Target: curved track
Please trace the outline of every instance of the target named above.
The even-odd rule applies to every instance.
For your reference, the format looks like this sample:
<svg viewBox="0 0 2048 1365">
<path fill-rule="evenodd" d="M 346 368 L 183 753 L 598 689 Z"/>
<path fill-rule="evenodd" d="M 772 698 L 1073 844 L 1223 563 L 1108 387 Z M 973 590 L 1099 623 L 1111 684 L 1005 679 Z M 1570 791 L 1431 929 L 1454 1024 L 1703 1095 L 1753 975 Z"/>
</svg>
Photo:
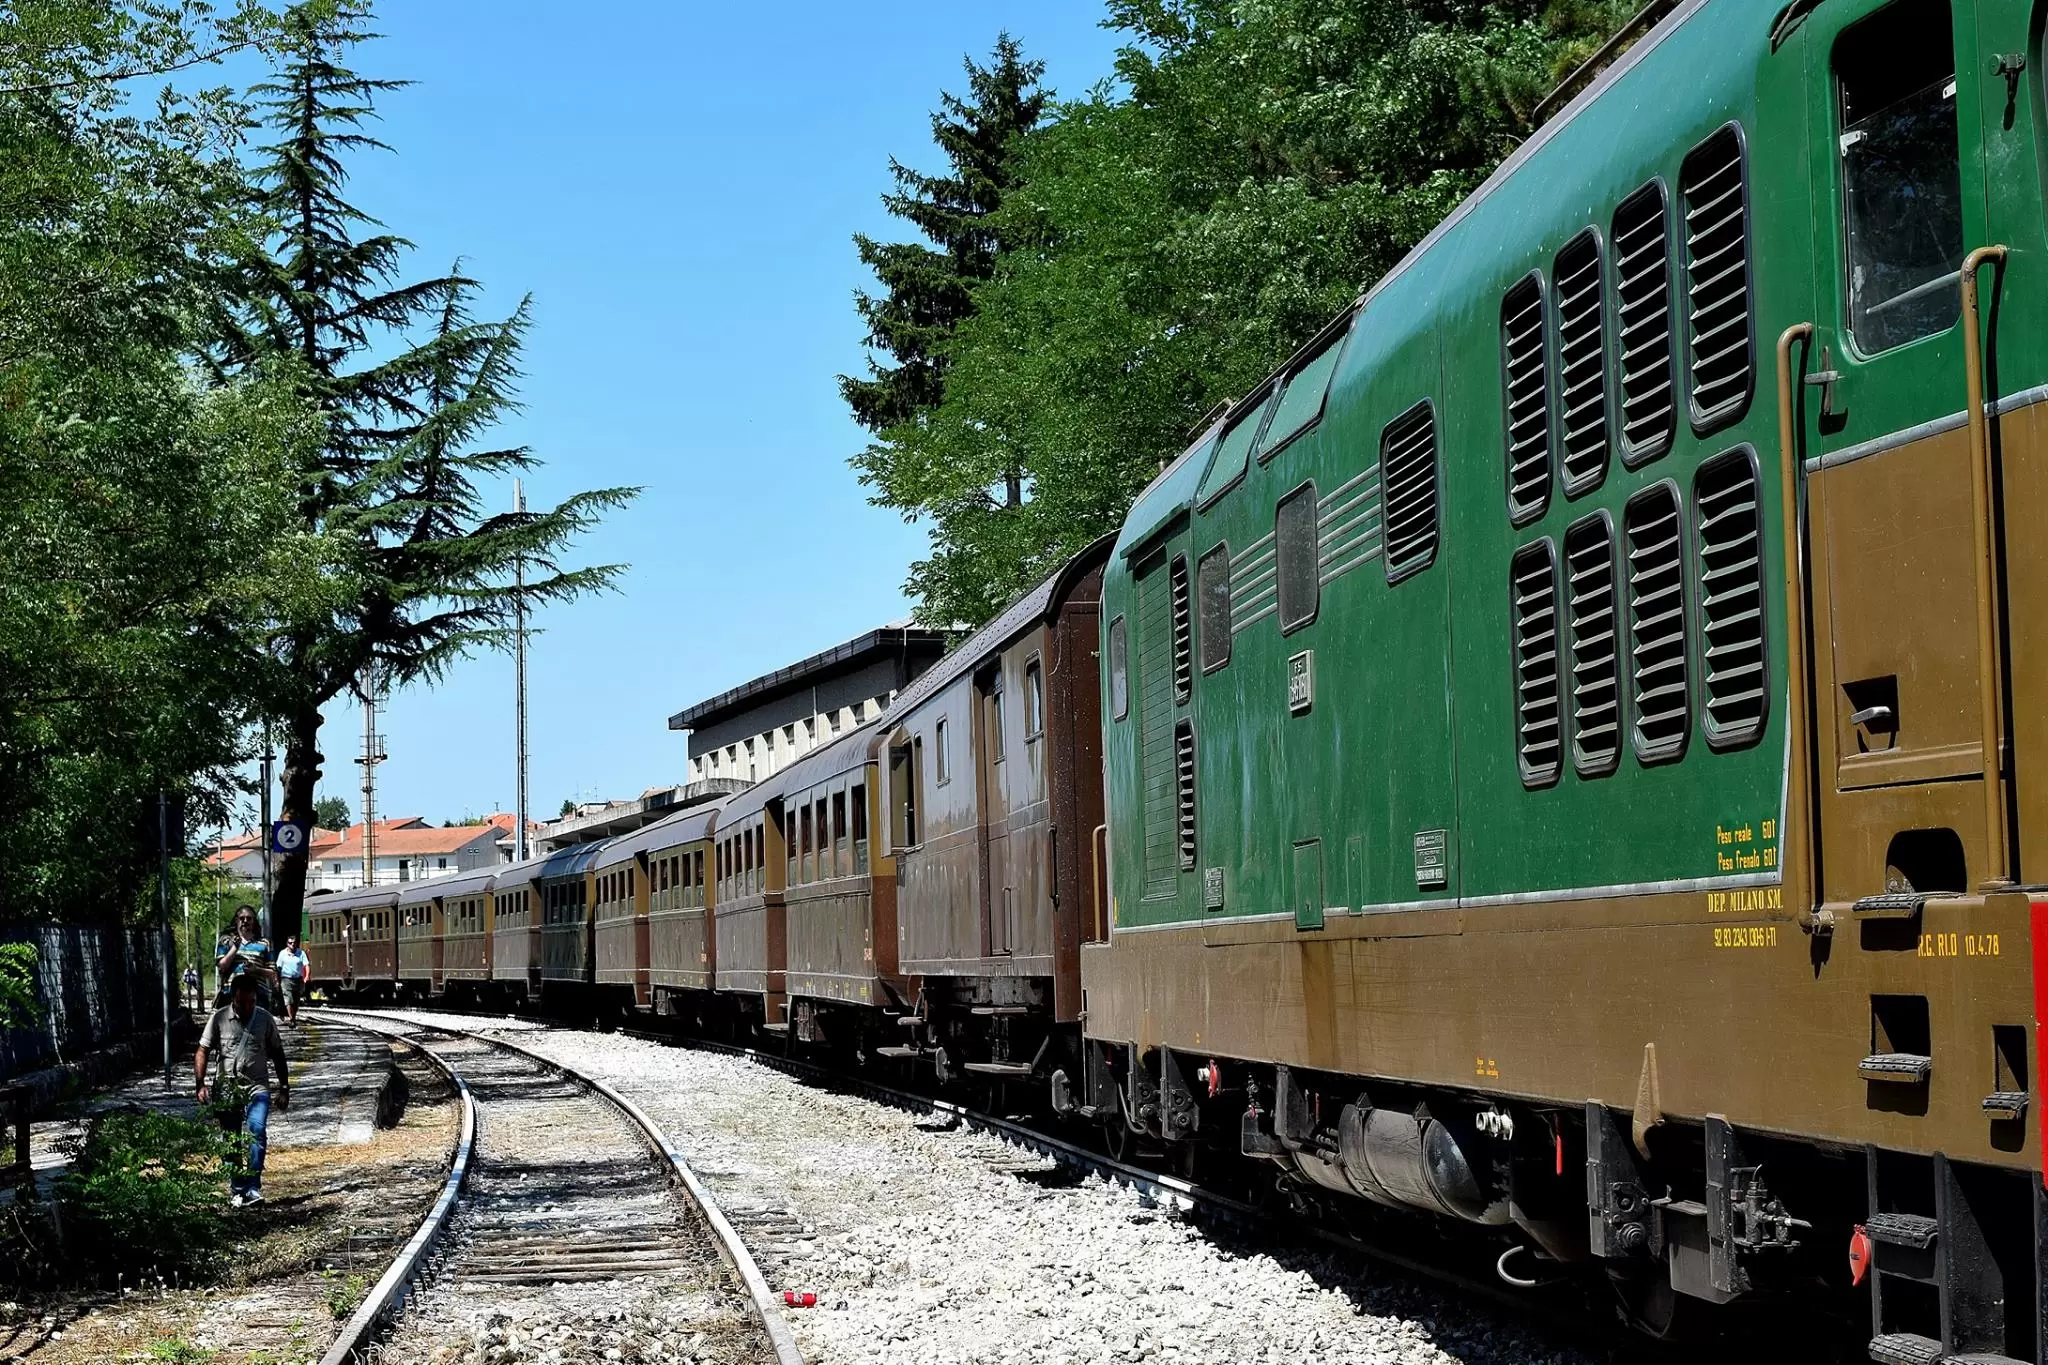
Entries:
<svg viewBox="0 0 2048 1365">
<path fill-rule="evenodd" d="M 591 1308 L 593 1337 L 638 1304 L 673 1331 L 709 1333 L 727 1358 L 801 1365 L 801 1358 L 748 1251 L 666 1135 L 640 1110 L 614 1091 L 501 1039 L 415 1025 L 387 1016 L 326 1011 L 327 1018 L 407 1042 L 450 1076 L 463 1096 L 462 1134 L 441 1199 L 324 1356 L 322 1365 L 359 1361 L 388 1325 L 375 1353 L 380 1361 L 404 1361 L 504 1326 L 540 1299 L 554 1331 L 574 1327 L 579 1304 L 560 1300 L 586 1286 L 607 1296 Z"/>
</svg>

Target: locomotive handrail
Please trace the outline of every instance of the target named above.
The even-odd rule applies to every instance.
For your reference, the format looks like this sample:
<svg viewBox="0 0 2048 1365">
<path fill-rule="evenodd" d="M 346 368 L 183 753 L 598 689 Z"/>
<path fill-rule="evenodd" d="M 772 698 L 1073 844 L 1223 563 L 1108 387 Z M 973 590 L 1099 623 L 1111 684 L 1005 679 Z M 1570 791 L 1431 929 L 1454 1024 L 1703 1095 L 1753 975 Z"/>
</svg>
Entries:
<svg viewBox="0 0 2048 1365">
<path fill-rule="evenodd" d="M 1829 927 L 1816 913 L 1820 893 L 1811 777 L 1812 763 L 1808 701 L 1805 548 L 1800 498 L 1801 459 L 1792 352 L 1795 345 L 1812 340 L 1814 323 L 1802 321 L 1783 330 L 1776 347 L 1779 432 L 1781 452 L 1781 509 L 1785 562 L 1785 610 L 1788 674 L 1788 763 L 1787 824 L 1797 831 L 1795 855 L 1801 878 L 1799 911 L 1802 921 L 1818 930 Z M 1782 852 L 1788 830 L 1780 830 L 1780 847 Z"/>
<path fill-rule="evenodd" d="M 1096 826 L 1091 837 L 1091 870 L 1090 893 L 1092 905 L 1092 924 L 1095 942 L 1107 942 L 1109 937 L 1104 904 L 1104 868 L 1108 825 L 1104 823 Z"/>
<path fill-rule="evenodd" d="M 2013 884 L 2008 854 L 2002 730 L 2002 683 L 1995 593 L 1998 580 L 1996 539 L 1992 532 L 1991 457 L 1988 417 L 1986 413 L 1977 278 L 1985 264 L 2006 262 L 2009 249 L 2002 244 L 1976 248 L 1965 258 L 1961 270 L 1961 308 L 1963 328 L 1967 427 L 1970 443 L 1979 671 L 1980 719 L 1986 834 L 1986 865 L 1982 885 L 1988 890 Z"/>
</svg>

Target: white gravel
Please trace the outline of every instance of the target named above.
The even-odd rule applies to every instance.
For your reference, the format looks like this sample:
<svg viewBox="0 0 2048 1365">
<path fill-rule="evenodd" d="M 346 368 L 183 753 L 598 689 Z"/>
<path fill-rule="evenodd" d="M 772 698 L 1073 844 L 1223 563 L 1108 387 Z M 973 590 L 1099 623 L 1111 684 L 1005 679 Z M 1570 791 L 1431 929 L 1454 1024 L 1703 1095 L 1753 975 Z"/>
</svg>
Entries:
<svg viewBox="0 0 2048 1365">
<path fill-rule="evenodd" d="M 813 1087 L 741 1058 L 672 1048 L 615 1035 L 549 1030 L 521 1043 L 621 1089 L 663 1125 L 741 1228 L 774 1289 L 816 1292 L 818 1307 L 785 1310 L 807 1360 L 823 1365 L 901 1365 L 905 1361 L 1021 1365 L 1100 1365 L 1105 1362 L 1313 1362 L 1317 1365 L 1496 1365 L 1576 1365 L 1588 1358 L 1436 1287 L 1378 1273 L 1355 1258 L 1299 1254 L 1286 1265 L 1272 1255 L 1226 1244 L 1127 1189 L 1092 1177 L 1075 1184 L 1045 1161 L 980 1133 L 938 1130 L 935 1121 Z M 470 1016 L 457 1025 L 482 1031 L 495 1026 Z"/>
</svg>

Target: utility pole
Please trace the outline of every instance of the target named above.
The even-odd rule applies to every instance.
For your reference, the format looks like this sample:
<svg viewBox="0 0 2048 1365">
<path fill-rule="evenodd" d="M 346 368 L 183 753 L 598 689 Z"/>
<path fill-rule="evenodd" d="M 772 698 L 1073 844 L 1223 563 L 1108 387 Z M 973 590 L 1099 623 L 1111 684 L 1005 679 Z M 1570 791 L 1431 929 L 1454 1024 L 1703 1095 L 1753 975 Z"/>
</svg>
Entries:
<svg viewBox="0 0 2048 1365">
<path fill-rule="evenodd" d="M 361 687 L 364 715 L 363 755 L 356 760 L 362 767 L 363 821 L 364 834 L 363 845 L 364 886 L 375 886 L 375 769 L 387 756 L 384 738 L 378 733 L 376 717 L 379 682 L 377 667 L 374 661 L 365 666 Z"/>
<path fill-rule="evenodd" d="M 170 798 L 160 789 L 157 800 L 159 945 L 161 961 L 160 982 L 163 1008 L 162 1029 L 163 1079 L 167 1091 L 171 1089 L 173 1073 L 172 1028 L 174 993 L 175 954 L 169 923 L 170 846 L 172 818 Z"/>
<path fill-rule="evenodd" d="M 268 940 L 271 932 L 272 872 L 272 794 L 274 757 L 270 724 L 266 719 L 264 727 L 263 755 L 261 767 L 261 787 L 259 833 L 262 850 L 262 878 L 260 923 L 262 935 Z"/>
<path fill-rule="evenodd" d="M 524 564 L 522 556 L 516 563 L 516 586 L 520 591 L 515 596 L 515 749 L 516 761 L 514 862 L 522 862 L 527 858 L 528 792 L 527 658 L 526 610 L 523 596 L 524 580 Z M 522 480 L 514 479 L 515 514 L 523 514 L 525 510 Z"/>
</svg>

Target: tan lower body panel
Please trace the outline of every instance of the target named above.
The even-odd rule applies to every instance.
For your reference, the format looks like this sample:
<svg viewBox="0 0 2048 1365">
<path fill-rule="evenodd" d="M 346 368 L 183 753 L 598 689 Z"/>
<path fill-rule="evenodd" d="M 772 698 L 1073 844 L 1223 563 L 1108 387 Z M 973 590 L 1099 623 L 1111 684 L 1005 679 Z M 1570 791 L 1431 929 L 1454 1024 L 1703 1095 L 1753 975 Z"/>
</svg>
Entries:
<svg viewBox="0 0 2048 1365">
<path fill-rule="evenodd" d="M 1814 940 L 1791 920 L 1759 915 L 1750 899 L 1764 892 L 1694 893 L 1337 918 L 1323 931 L 1299 934 L 1289 920 L 1130 932 L 1082 949 L 1089 1037 L 1575 1105 L 1590 1099 L 1630 1110 L 1652 1045 L 1663 1111 L 1674 1118 L 1720 1114 L 1741 1127 L 2030 1168 L 2041 1164 L 2033 1124 L 1994 1121 L 1981 1104 L 1997 1086 L 1993 1026 L 2033 1028 L 2028 913 L 2024 895 L 1929 901 L 1917 921 L 1844 922 L 1834 935 Z M 1873 996 L 1923 1000 L 1934 1065 L 1930 1082 L 1909 1092 L 1862 1078 L 1857 1063 L 1882 1045 L 1873 1036 Z M 1442 916 L 1463 932 L 1431 932 L 1430 916 Z"/>
</svg>

